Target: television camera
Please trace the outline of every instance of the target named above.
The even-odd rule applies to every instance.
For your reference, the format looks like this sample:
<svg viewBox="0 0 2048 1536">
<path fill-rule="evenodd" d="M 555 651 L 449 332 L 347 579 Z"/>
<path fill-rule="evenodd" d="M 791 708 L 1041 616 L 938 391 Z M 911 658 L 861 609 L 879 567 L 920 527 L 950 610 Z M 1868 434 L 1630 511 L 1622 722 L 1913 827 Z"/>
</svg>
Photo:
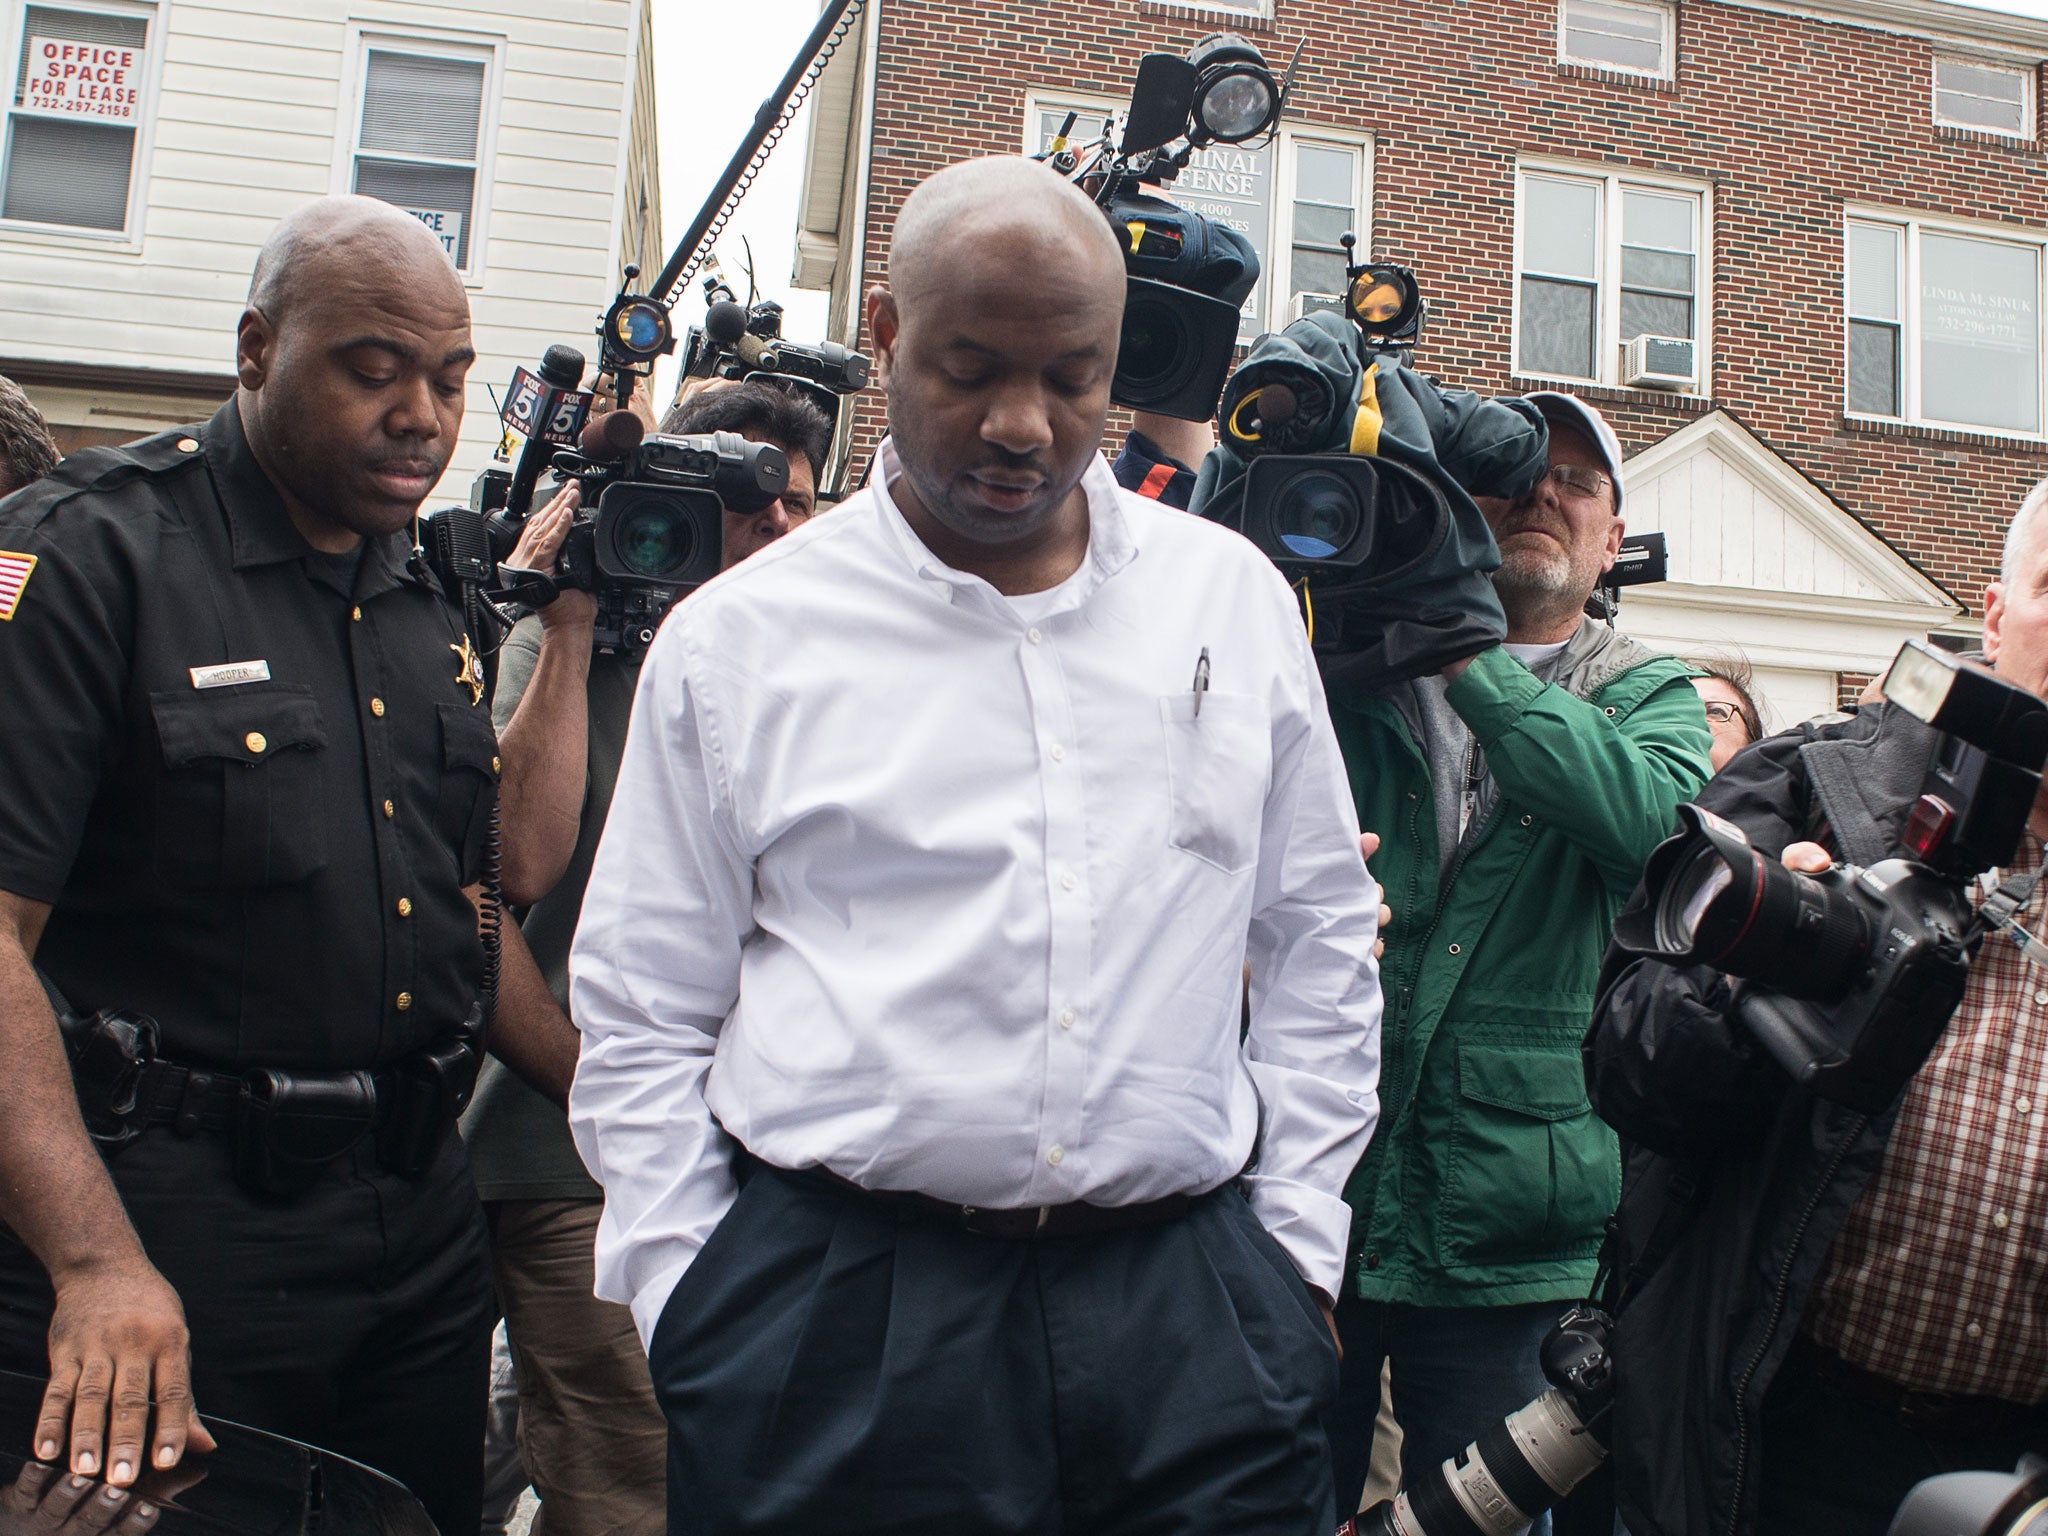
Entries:
<svg viewBox="0 0 2048 1536">
<path fill-rule="evenodd" d="M 808 345 L 792 342 L 783 336 L 783 308 L 773 300 L 751 300 L 742 306 L 721 274 L 713 270 L 702 280 L 707 309 L 703 325 L 690 330 L 685 346 L 683 373 L 685 377 L 769 382 L 809 398 L 836 426 L 842 398 L 864 388 L 869 380 L 870 358 L 833 341 Z"/>
<path fill-rule="evenodd" d="M 1274 136 L 1284 109 L 1294 70 L 1277 80 L 1258 48 L 1236 33 L 1214 33 L 1198 41 L 1186 56 L 1152 52 L 1141 59 L 1120 136 L 1109 121 L 1098 139 L 1076 146 L 1072 136 L 1078 113 L 1070 113 L 1041 160 L 1088 191 L 1108 218 L 1126 258 L 1127 290 L 1119 358 L 1110 397 L 1118 405 L 1196 421 L 1210 418 L 1235 354 L 1240 310 L 1261 275 L 1256 250 L 1240 232 L 1159 195 L 1180 175 L 1196 152 L 1211 144 L 1236 145 Z"/>
</svg>

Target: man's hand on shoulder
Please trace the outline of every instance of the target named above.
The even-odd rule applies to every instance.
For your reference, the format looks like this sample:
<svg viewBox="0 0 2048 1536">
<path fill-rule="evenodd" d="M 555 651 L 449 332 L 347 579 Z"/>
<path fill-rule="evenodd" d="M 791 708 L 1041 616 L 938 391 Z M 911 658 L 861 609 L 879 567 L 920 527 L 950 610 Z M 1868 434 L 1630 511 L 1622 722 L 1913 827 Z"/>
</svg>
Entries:
<svg viewBox="0 0 2048 1536">
<path fill-rule="evenodd" d="M 205 1454 L 216 1444 L 198 1416 L 190 1387 L 189 1338 L 181 1302 L 170 1286 L 138 1251 L 130 1260 L 88 1264 L 52 1275 L 55 1305 L 49 1332 L 50 1376 L 34 1435 L 36 1456 L 50 1462 L 64 1455 L 73 1471 L 125 1488 L 145 1469 L 173 1467 L 188 1449 Z"/>
</svg>

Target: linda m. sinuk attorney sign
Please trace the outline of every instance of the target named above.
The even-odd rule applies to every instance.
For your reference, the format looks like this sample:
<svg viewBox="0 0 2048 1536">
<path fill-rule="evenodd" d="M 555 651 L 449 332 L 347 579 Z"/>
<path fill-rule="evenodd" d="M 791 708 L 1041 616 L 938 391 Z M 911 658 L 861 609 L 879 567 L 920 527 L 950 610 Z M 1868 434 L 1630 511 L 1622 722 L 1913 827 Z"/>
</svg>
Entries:
<svg viewBox="0 0 2048 1536">
<path fill-rule="evenodd" d="M 120 124 L 133 123 L 138 118 L 148 50 L 130 46 L 89 43 L 29 35 L 26 64 L 23 74 L 18 111 Z"/>
</svg>

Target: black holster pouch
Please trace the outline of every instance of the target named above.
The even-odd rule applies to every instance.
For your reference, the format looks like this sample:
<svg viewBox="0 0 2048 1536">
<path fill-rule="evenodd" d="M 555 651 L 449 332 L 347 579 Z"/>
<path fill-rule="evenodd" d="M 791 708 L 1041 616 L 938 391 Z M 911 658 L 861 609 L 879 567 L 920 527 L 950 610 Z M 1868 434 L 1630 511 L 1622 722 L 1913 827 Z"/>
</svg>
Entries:
<svg viewBox="0 0 2048 1536">
<path fill-rule="evenodd" d="M 383 1100 L 378 1127 L 378 1156 L 381 1167 L 409 1178 L 425 1173 L 441 1143 L 472 1096 L 481 1063 L 482 1013 L 478 1006 L 454 1034 L 405 1058 L 383 1079 Z"/>
<path fill-rule="evenodd" d="M 333 1161 L 352 1150 L 377 1126 L 378 1093 L 370 1073 L 306 1074 L 259 1068 L 243 1075 L 236 1110 L 233 1146 L 237 1181 L 252 1192 L 275 1196 L 298 1194 L 310 1187 Z"/>
<path fill-rule="evenodd" d="M 134 1114 L 144 1071 L 157 1056 L 158 1026 L 148 1016 L 109 1009 L 82 1018 L 60 1009 L 57 1016 L 83 1119 L 90 1136 L 102 1147 L 116 1149 L 140 1135 L 146 1123 Z"/>
</svg>

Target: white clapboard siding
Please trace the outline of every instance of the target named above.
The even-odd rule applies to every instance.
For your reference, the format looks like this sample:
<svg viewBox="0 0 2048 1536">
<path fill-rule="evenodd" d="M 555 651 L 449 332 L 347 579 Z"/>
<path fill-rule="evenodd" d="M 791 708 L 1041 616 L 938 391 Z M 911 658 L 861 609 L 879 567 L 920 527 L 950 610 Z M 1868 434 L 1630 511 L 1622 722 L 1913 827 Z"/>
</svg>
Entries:
<svg viewBox="0 0 2048 1536">
<path fill-rule="evenodd" d="M 469 288 L 477 348 L 461 448 L 441 495 L 459 496 L 498 440 L 489 390 L 502 394 L 515 365 L 533 366 L 547 345 L 565 341 L 595 359 L 594 327 L 617 284 L 629 131 L 652 132 L 632 111 L 636 50 L 647 0 L 292 0 L 182 0 L 158 4 L 142 161 L 143 205 L 119 237 L 0 224 L 0 353 L 33 361 L 227 376 L 232 371 L 233 333 L 257 251 L 277 218 L 301 202 L 347 185 L 361 32 L 413 38 L 429 48 L 439 38 L 493 50 L 496 63 L 486 113 L 490 178 L 471 217 L 472 238 L 483 228 L 482 263 Z M 0 37 L 17 35 L 22 0 L 0 0 Z"/>
<path fill-rule="evenodd" d="M 1953 626 L 1963 611 L 1950 595 L 1734 419 L 1715 411 L 1652 446 L 1624 465 L 1624 514 L 1629 533 L 1664 532 L 1669 562 L 1668 581 L 1624 592 L 1621 626 L 1662 649 L 1693 657 L 1740 650 L 1775 689 L 1777 720 L 1787 724 L 1832 704 L 1835 672 L 1879 672 L 1903 640 Z"/>
</svg>

